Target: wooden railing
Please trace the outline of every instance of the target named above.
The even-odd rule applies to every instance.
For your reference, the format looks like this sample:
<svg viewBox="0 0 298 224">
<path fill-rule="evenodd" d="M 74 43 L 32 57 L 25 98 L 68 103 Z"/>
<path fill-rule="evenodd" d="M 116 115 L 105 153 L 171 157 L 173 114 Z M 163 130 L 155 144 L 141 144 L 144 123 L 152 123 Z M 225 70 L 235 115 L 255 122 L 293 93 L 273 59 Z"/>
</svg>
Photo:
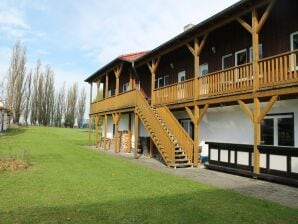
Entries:
<svg viewBox="0 0 298 224">
<path fill-rule="evenodd" d="M 163 127 L 155 115 L 147 101 L 143 95 L 138 91 L 136 93 L 136 102 L 137 112 L 148 133 L 149 133 L 151 138 L 154 142 L 164 159 L 167 164 L 169 165 L 175 162 L 175 150 L 174 145 L 171 140 L 170 138 L 164 130 Z"/>
<path fill-rule="evenodd" d="M 200 96 L 211 96 L 229 93 L 233 93 L 239 91 L 249 90 L 253 88 L 252 71 L 252 64 L 248 63 L 243 65 L 211 73 L 205 76 L 199 78 Z"/>
<path fill-rule="evenodd" d="M 135 106 L 136 90 L 130 90 L 132 91 L 125 92 L 120 94 L 116 96 L 113 96 L 103 100 L 95 102 L 91 104 L 90 113 L 91 114 L 92 114 L 113 110 L 124 108 L 133 107 Z"/>
<path fill-rule="evenodd" d="M 179 123 L 175 117 L 166 106 L 158 108 L 157 107 L 157 111 L 166 124 L 166 125 L 177 140 L 182 149 L 185 153 L 190 161 L 194 160 L 193 159 L 193 141 L 190 137 L 189 135 Z"/>
<path fill-rule="evenodd" d="M 153 95 L 154 93 L 155 104 L 160 104 L 169 103 L 173 102 L 173 103 L 181 101 L 190 100 L 194 98 L 194 79 L 189 79 L 189 80 L 164 87 L 160 88 L 154 90 Z"/>
<path fill-rule="evenodd" d="M 290 83 L 294 83 L 298 81 L 297 66 L 297 55 L 298 51 L 296 50 L 294 51 L 293 51 L 281 54 L 271 57 L 266 58 L 259 61 L 260 84 L 260 87 L 268 87 L 280 85 Z"/>
</svg>

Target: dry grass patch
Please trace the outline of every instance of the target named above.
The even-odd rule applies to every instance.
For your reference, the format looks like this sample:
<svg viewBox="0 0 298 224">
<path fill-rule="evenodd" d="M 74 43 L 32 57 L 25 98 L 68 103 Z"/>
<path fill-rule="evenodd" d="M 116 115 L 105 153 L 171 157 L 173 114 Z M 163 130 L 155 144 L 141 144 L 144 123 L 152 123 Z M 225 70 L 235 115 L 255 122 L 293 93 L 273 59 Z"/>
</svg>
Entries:
<svg viewBox="0 0 298 224">
<path fill-rule="evenodd" d="M 30 167 L 29 157 L 30 157 L 28 153 L 25 150 L 20 158 L 18 155 L 10 155 L 6 157 L 0 158 L 0 171 L 11 171 L 22 170 L 26 169 Z"/>
</svg>

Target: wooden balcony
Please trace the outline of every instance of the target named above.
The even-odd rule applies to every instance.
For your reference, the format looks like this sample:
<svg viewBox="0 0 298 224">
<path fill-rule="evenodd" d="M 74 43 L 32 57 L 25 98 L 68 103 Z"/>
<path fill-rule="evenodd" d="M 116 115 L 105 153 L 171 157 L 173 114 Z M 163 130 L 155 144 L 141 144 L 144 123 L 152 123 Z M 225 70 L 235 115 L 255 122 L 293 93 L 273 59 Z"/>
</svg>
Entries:
<svg viewBox="0 0 298 224">
<path fill-rule="evenodd" d="M 136 90 L 132 90 L 119 94 L 120 95 L 110 97 L 103 100 L 91 103 L 90 114 L 95 114 L 110 111 L 124 109 L 130 108 L 135 106 L 136 100 Z"/>
<path fill-rule="evenodd" d="M 154 90 L 154 105 L 161 105 L 177 103 L 190 101 L 195 99 L 206 98 L 214 96 L 226 95 L 248 91 L 253 91 L 254 79 L 253 74 L 252 63 L 248 63 L 243 65 L 211 73 L 197 79 L 199 80 L 190 79 L 183 82 L 174 84 Z M 291 84 L 298 84 L 297 63 L 297 50 L 277 55 L 259 60 L 259 86 L 258 91 L 266 88 L 275 87 L 275 88 Z M 195 82 L 198 81 L 198 86 L 199 90 L 198 96 L 195 96 Z"/>
</svg>

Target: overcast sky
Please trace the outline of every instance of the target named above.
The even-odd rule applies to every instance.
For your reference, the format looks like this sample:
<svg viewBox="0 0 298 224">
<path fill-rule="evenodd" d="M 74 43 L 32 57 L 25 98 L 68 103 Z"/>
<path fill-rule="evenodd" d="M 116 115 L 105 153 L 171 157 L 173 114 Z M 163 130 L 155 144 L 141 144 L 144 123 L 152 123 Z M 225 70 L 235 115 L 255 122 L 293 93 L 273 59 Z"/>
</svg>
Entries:
<svg viewBox="0 0 298 224">
<path fill-rule="evenodd" d="M 147 1 L 137 0 L 110 0 L 106 1 L 102 0 L 0 0 L 0 79 L 6 74 L 12 48 L 16 40 L 21 40 L 27 49 L 29 64 L 29 68 L 40 58 L 44 64 L 49 64 L 55 71 L 57 88 L 65 81 L 69 83 L 76 81 L 83 87 L 83 80 L 103 65 L 121 54 L 152 49 L 183 31 L 183 26 L 189 23 L 197 24 L 216 13 L 237 2 L 237 0 L 154 0 Z"/>
</svg>

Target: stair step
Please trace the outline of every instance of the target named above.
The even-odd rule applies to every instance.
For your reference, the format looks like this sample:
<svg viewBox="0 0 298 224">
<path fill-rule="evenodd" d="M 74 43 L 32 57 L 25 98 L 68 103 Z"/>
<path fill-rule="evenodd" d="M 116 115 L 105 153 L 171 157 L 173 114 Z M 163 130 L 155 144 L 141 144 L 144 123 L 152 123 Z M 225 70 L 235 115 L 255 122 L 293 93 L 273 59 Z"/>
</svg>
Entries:
<svg viewBox="0 0 298 224">
<path fill-rule="evenodd" d="M 175 161 L 176 165 L 178 162 L 179 164 L 184 163 L 188 163 L 189 161 L 189 160 L 185 158 L 181 159 L 183 158 L 179 159 L 176 159 L 175 157 Z"/>
<path fill-rule="evenodd" d="M 185 168 L 190 167 L 193 165 L 190 163 L 180 163 L 182 164 L 177 163 L 179 164 L 174 164 L 170 165 L 170 167 L 177 168 Z"/>
</svg>

